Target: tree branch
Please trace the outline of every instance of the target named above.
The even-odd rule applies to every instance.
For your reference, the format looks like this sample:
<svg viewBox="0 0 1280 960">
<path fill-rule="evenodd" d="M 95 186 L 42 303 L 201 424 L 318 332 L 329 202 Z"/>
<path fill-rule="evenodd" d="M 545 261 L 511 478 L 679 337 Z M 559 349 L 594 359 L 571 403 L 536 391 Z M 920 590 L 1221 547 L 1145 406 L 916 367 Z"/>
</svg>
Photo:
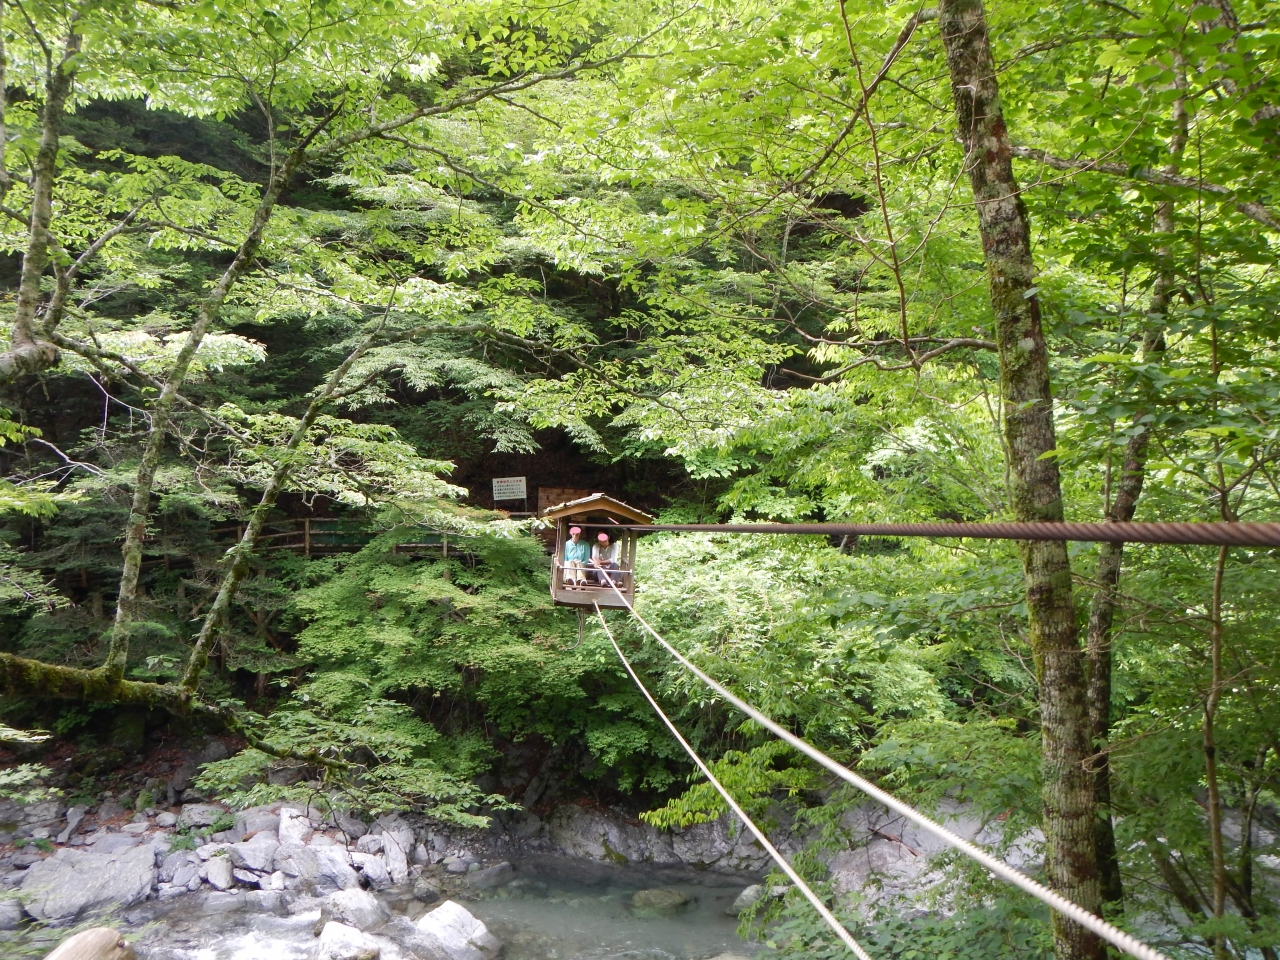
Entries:
<svg viewBox="0 0 1280 960">
<path fill-rule="evenodd" d="M 1191 177 L 1140 167 L 1132 167 L 1125 164 L 1085 158 L 1071 159 L 1056 157 L 1043 150 L 1014 145 L 1011 153 L 1016 157 L 1034 161 L 1051 168 L 1063 171 L 1098 172 L 1130 180 L 1197 191 L 1231 199 L 1237 211 L 1271 230 L 1280 231 L 1280 215 L 1259 202 L 1239 199 L 1237 190 Z"/>
</svg>

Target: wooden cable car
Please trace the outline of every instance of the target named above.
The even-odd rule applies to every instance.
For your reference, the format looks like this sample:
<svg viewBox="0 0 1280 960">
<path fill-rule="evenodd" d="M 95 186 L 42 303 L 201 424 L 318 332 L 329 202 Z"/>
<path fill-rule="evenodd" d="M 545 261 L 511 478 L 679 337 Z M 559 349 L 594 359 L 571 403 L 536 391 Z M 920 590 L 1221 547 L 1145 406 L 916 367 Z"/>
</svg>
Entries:
<svg viewBox="0 0 1280 960">
<path fill-rule="evenodd" d="M 555 545 L 550 586 L 551 595 L 556 605 L 591 608 L 597 604 L 602 607 L 623 608 L 634 599 L 634 570 L 636 535 L 630 530 L 616 528 L 620 524 L 652 524 L 652 517 L 604 494 L 598 493 L 548 508 L 541 515 L 542 521 L 554 524 Z M 619 589 L 616 593 L 596 569 L 589 566 L 579 568 L 565 563 L 565 547 L 570 538 L 570 528 L 581 527 L 580 542 L 595 546 L 599 532 L 609 532 L 612 543 L 617 543 L 617 562 L 619 569 L 605 571 Z M 619 598 L 618 591 L 626 598 L 626 604 Z M 586 585 L 575 581 L 587 580 Z"/>
</svg>

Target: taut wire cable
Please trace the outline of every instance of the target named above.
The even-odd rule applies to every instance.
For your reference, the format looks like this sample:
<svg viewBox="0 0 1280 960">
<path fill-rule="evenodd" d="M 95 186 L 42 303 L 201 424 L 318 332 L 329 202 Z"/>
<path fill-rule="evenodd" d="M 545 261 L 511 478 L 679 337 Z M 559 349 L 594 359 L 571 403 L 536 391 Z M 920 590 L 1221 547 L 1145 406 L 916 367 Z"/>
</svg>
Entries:
<svg viewBox="0 0 1280 960">
<path fill-rule="evenodd" d="M 750 523 L 728 524 L 630 524 L 617 526 L 637 532 L 701 532 L 854 536 L 959 538 L 1089 542 L 1132 542 L 1137 543 L 1280 547 L 1280 522 L 1023 522 L 980 523 L 956 522 L 926 523 Z"/>
<path fill-rule="evenodd" d="M 968 856 L 996 875 L 1023 890 L 1120 949 L 1140 960 L 1170 960 L 1165 955 L 1039 883 L 856 774 L 792 733 L 710 677 L 685 657 L 640 616 L 606 571 L 601 570 L 610 586 L 631 614 L 676 660 L 729 703 L 791 746 L 834 774 Z"/>
<path fill-rule="evenodd" d="M 643 683 L 611 632 L 599 604 L 595 603 L 595 609 L 605 633 L 631 677 L 650 704 L 702 773 L 755 838 L 806 898 L 827 924 L 860 960 L 874 960 L 821 901 L 804 880 L 739 805 L 683 736 Z"/>
</svg>

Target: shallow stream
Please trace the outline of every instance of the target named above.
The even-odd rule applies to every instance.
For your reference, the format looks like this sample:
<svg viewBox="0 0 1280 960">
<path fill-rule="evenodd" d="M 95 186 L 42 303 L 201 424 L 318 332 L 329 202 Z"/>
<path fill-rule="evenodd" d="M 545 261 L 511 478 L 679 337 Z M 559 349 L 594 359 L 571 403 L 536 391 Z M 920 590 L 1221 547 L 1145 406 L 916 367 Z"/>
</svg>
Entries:
<svg viewBox="0 0 1280 960">
<path fill-rule="evenodd" d="M 755 950 L 736 936 L 737 921 L 724 913 L 749 880 L 682 870 L 678 872 L 542 857 L 516 862 L 516 880 L 503 888 L 458 900 L 505 943 L 503 960 L 701 960 L 727 953 L 749 957 Z M 209 908 L 228 901 L 190 895 L 170 905 L 150 905 L 130 915 L 134 923 L 151 919 L 135 948 L 141 960 L 310 960 L 319 913 L 316 908 L 285 916 Z M 635 891 L 656 887 L 678 889 L 692 901 L 678 912 L 645 916 L 634 911 L 629 904 Z M 393 912 L 415 918 L 425 909 L 405 891 L 389 890 L 378 895 Z"/>
</svg>

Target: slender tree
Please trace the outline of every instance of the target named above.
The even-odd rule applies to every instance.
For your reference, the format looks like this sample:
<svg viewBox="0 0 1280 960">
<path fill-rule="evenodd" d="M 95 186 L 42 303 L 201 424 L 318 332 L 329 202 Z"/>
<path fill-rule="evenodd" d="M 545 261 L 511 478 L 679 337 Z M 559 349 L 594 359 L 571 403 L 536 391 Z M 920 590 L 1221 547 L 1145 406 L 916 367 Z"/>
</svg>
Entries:
<svg viewBox="0 0 1280 960">
<path fill-rule="evenodd" d="M 958 134 L 977 211 L 986 264 L 999 355 L 1005 442 L 1009 462 L 1012 511 L 1018 521 L 1061 521 L 1064 516 L 1059 468 L 1051 455 L 1056 446 L 1048 355 L 1041 319 L 1028 215 L 1012 166 L 1012 147 L 1000 104 L 997 78 L 982 0 L 944 0 L 939 6 L 939 22 L 948 65 Z M 1091 741 L 1083 657 L 1075 614 L 1070 566 L 1065 543 L 1020 542 L 1032 649 L 1038 674 L 1043 746 L 1043 800 L 1048 872 L 1053 888 L 1086 909 L 1097 913 L 1101 904 L 1094 835 L 1095 808 L 1092 784 L 1085 767 Z M 1101 960 L 1106 947 L 1094 934 L 1054 914 L 1055 947 L 1059 960 Z"/>
</svg>

